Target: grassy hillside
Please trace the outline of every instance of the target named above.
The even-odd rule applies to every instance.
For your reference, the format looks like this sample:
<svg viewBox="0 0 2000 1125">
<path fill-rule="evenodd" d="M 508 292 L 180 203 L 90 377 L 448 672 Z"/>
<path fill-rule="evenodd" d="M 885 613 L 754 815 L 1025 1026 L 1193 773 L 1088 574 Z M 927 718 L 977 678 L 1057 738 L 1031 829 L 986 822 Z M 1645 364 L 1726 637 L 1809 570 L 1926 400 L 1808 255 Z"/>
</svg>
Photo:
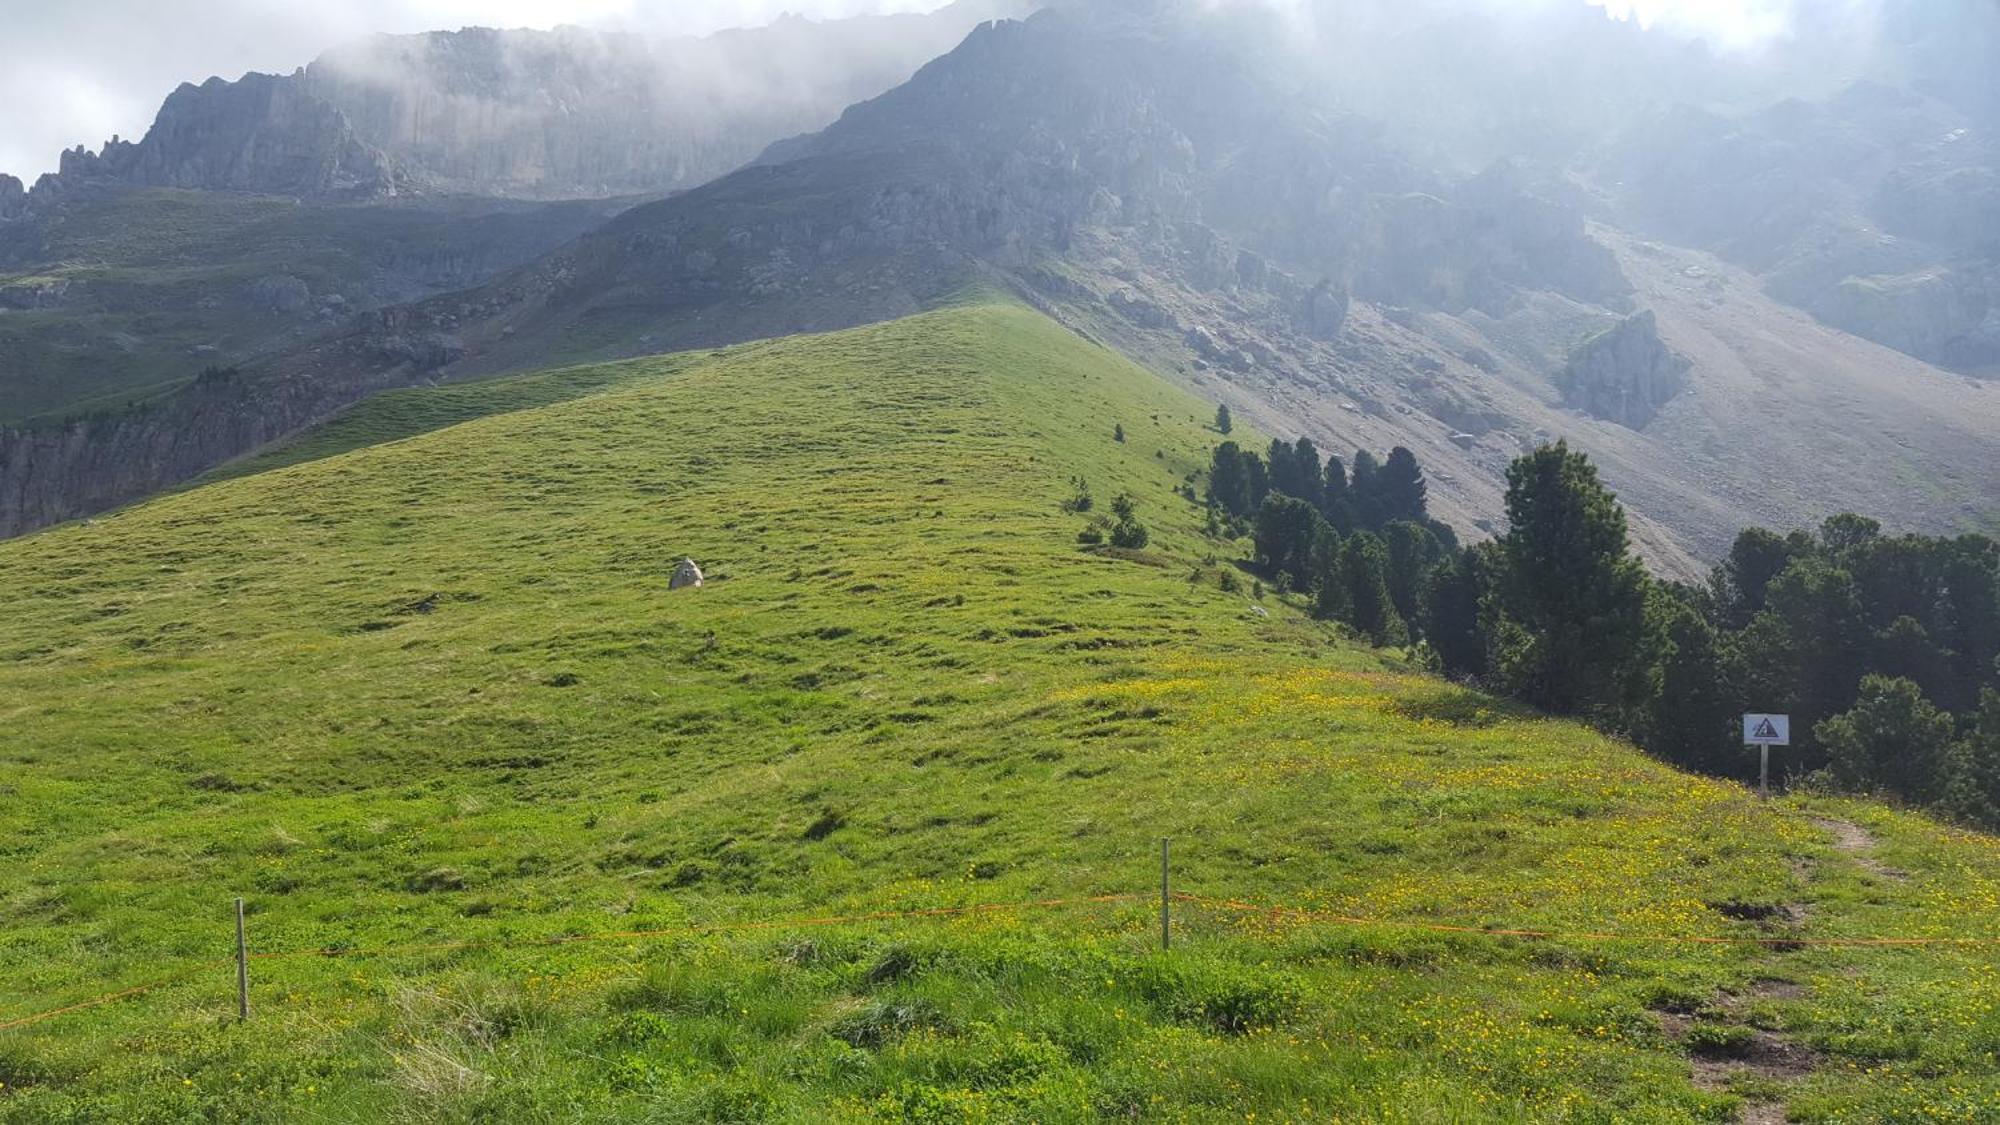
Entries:
<svg viewBox="0 0 2000 1125">
<path fill-rule="evenodd" d="M 1577 727 L 1520 714 L 1345 643 L 1280 600 L 1223 589 L 1242 546 L 1203 538 L 1201 511 L 1173 491 L 1207 458 L 1210 408 L 1028 311 L 974 306 L 842 334 L 378 399 L 252 473 L 0 547 L 0 1023 L 163 979 L 153 991 L 0 1032 L 0 1120 L 1237 1120 L 1780 1120 L 1991 1120 L 2000 1110 L 2000 983 L 1992 946 L 1802 945 L 1869 936 L 2000 936 L 2000 848 L 1871 806 L 1796 797 L 1764 806 L 1736 787 L 1684 777 Z M 1099 500 L 1130 490 L 1154 539 L 1143 554 L 1088 553 L 1075 540 L 1089 517 L 1061 510 L 1080 474 Z M 255 1019 L 234 1022 L 230 899 L 248 897 L 253 946 L 279 956 L 253 966 Z M 1175 838 L 1176 944 L 1156 950 L 1157 837 Z M 807 924 L 807 920 L 1125 894 L 1136 900 Z M 683 555 L 709 568 L 706 589 L 669 593 L 666 579 Z M 1422 927 L 1559 931 L 1567 937 L 1510 936 Z"/>
</svg>

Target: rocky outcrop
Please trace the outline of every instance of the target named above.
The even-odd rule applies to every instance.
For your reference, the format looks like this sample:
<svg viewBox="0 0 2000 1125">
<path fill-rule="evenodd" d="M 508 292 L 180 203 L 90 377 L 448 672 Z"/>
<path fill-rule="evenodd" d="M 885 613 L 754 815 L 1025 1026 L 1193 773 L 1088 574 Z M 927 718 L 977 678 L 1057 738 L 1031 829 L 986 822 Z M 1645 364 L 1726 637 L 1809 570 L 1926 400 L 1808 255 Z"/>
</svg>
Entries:
<svg viewBox="0 0 2000 1125">
<path fill-rule="evenodd" d="M 296 79 L 252 74 L 233 84 L 214 78 L 200 86 L 184 85 L 168 98 L 146 138 L 131 152 L 128 179 L 146 185 L 315 197 L 368 198 L 395 193 L 396 178 L 386 154 L 362 141 L 340 108 L 308 92 Z"/>
<path fill-rule="evenodd" d="M 41 178 L 32 195 L 49 204 L 100 183 L 219 190 L 345 200 L 421 191 L 529 200 L 602 199 L 685 190 L 741 166 L 778 139 L 825 126 L 847 105 L 889 89 L 985 20 L 1023 15 L 1037 0 L 962 0 L 925 16 L 866 17 L 820 23 L 790 16 L 764 28 L 695 38 L 652 39 L 565 27 L 550 31 L 472 29 L 407 36 L 375 36 L 329 52 L 299 72 L 184 85 L 169 96 L 144 141 L 114 139 L 97 153 L 78 147 L 63 154 L 59 171 Z M 0 183 L 0 218 L 7 218 L 6 188 Z"/>
<path fill-rule="evenodd" d="M 244 192 L 321 199 L 367 199 L 396 193 L 398 179 L 387 156 L 359 139 L 341 110 L 303 90 L 297 78 L 252 74 L 235 83 L 213 78 L 199 86 L 185 84 L 168 97 L 146 138 L 136 143 L 114 137 L 97 153 L 80 147 L 63 153 L 58 172 L 38 181 L 33 197 L 36 202 L 56 200 L 101 184 Z"/>
<path fill-rule="evenodd" d="M 279 373 L 245 374 L 232 369 L 213 369 L 171 394 L 114 411 L 0 430 L 0 539 L 110 509 L 189 479 L 317 421 L 380 390 L 407 385 L 460 355 L 450 341 L 413 335 L 396 313 L 372 316 L 365 326 L 337 344 L 347 362 Z"/>
<path fill-rule="evenodd" d="M 27 202 L 25 188 L 21 180 L 11 175 L 0 174 L 0 222 L 16 218 L 25 213 Z"/>
<path fill-rule="evenodd" d="M 1989 369 L 2000 364 L 2000 308 L 1996 306 L 1989 279 L 1946 268 L 1932 268 L 1899 275 L 1847 277 L 1810 299 L 1806 307 L 1827 323 L 1934 363 L 1963 370 Z"/>
<path fill-rule="evenodd" d="M 1351 306 L 1351 296 L 1347 288 L 1328 281 L 1323 281 L 1307 290 L 1300 301 L 1294 322 L 1299 331 L 1312 338 L 1322 341 L 1332 341 L 1338 339 L 1345 325 Z"/>
<path fill-rule="evenodd" d="M 1427 307 L 1453 313 L 1475 310 L 1494 316 L 1504 315 L 1526 291 L 1552 291 L 1582 302 L 1605 304 L 1621 301 L 1632 290 L 1611 253 L 1588 237 L 1581 209 L 1532 177 L 1523 169 L 1503 164 L 1442 194 L 1430 191 L 1377 195 L 1370 203 L 1357 291 L 1365 298 L 1387 305 Z"/>
<path fill-rule="evenodd" d="M 1576 350 L 1558 379 L 1566 404 L 1633 429 L 1643 429 L 1661 407 L 1685 389 L 1690 362 L 1667 348 L 1660 338 L 1655 315 L 1647 309 L 1588 340 Z"/>
</svg>

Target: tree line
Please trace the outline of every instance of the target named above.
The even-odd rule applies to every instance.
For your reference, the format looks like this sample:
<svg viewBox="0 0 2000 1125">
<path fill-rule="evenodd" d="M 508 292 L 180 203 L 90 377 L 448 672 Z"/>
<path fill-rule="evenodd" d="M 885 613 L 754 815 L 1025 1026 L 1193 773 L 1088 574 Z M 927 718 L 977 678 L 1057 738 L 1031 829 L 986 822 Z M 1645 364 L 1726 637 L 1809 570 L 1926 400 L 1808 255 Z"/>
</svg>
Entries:
<svg viewBox="0 0 2000 1125">
<path fill-rule="evenodd" d="M 1625 513 L 1586 456 L 1558 442 L 1521 457 L 1508 469 L 1507 534 L 1469 547 L 1429 514 L 1422 466 L 1408 449 L 1324 460 L 1310 441 L 1274 442 L 1262 456 L 1228 440 L 1214 449 L 1207 482 L 1212 532 L 1252 538 L 1256 568 L 1283 590 L 1307 595 L 1317 616 L 1345 623 L 1378 645 L 1410 646 L 1439 670 L 1552 713 L 1581 717 L 1681 766 L 1734 778 L 1754 773 L 1754 760 L 1741 744 L 1740 715 L 1749 710 L 1791 714 L 1795 745 L 1778 760 L 1782 773 L 1820 775 L 1850 790 L 1882 792 L 1983 825 L 2000 826 L 2000 545 L 1980 534 L 1945 538 L 1886 534 L 1877 522 L 1854 514 L 1835 516 L 1811 533 L 1746 529 L 1705 583 L 1669 582 L 1652 577 L 1631 550 Z"/>
</svg>

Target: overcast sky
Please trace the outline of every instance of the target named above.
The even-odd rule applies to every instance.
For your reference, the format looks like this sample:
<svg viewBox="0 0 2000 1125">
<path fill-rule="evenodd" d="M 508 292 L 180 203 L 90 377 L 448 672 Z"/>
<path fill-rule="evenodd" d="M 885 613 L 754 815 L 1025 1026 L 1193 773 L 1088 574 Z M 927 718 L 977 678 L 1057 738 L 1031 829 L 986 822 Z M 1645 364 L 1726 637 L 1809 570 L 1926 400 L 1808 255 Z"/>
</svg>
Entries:
<svg viewBox="0 0 2000 1125">
<path fill-rule="evenodd" d="M 54 168 L 60 150 L 82 143 L 94 149 L 115 133 L 130 139 L 143 135 L 163 98 L 180 83 L 218 75 L 233 79 L 248 70 L 288 73 L 339 41 L 370 32 L 413 32 L 469 25 L 547 27 L 560 22 L 690 33 L 768 23 L 786 10 L 817 17 L 935 9 L 945 0 L 337 0 L 0 0 L 0 169 L 29 179 Z M 1750 43 L 1781 28 L 1795 0 L 1588 0 L 1622 15 L 1665 23 L 1733 43 Z"/>
</svg>

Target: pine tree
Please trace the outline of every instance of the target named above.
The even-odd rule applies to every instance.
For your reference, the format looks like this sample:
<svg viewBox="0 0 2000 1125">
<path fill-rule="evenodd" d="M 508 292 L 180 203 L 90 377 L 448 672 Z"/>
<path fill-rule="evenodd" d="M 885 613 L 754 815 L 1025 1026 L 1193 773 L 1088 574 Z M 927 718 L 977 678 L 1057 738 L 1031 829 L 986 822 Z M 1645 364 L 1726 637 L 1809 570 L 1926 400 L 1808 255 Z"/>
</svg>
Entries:
<svg viewBox="0 0 2000 1125">
<path fill-rule="evenodd" d="M 1407 623 L 1421 623 L 1420 604 L 1428 572 L 1443 556 L 1442 547 L 1427 526 L 1399 519 L 1386 525 L 1382 533 L 1388 556 L 1387 582 L 1394 605 Z"/>
<path fill-rule="evenodd" d="M 1399 645 L 1408 642 L 1405 626 L 1392 600 L 1387 583 L 1388 553 L 1382 538 L 1368 532 L 1360 532 L 1349 538 L 1342 551 L 1342 569 L 1347 589 L 1348 622 L 1378 646 Z"/>
<path fill-rule="evenodd" d="M 1112 509 L 1117 519 L 1110 533 L 1110 543 L 1112 547 L 1130 550 L 1139 550 L 1147 546 L 1150 539 L 1149 531 L 1136 519 L 1136 503 L 1129 494 L 1121 493 L 1112 501 Z"/>
<path fill-rule="evenodd" d="M 1209 497 L 1214 504 L 1230 516 L 1241 516 L 1251 511 L 1251 484 L 1240 447 L 1234 441 L 1221 443 L 1213 452 L 1209 483 Z"/>
<path fill-rule="evenodd" d="M 1322 507 L 1325 488 L 1321 455 L 1316 446 L 1309 438 L 1301 437 L 1294 444 L 1293 459 L 1301 474 L 1300 487 L 1300 498 L 1312 503 L 1316 508 Z"/>
<path fill-rule="evenodd" d="M 1422 524 L 1428 519 L 1427 502 L 1427 485 L 1415 455 L 1405 447 L 1396 447 L 1376 475 L 1375 491 L 1383 523 L 1401 520 Z"/>
<path fill-rule="evenodd" d="M 1322 513 L 1332 525 L 1344 535 L 1354 530 L 1355 521 L 1352 509 L 1348 475 L 1346 467 L 1339 457 L 1328 458 L 1324 470 L 1320 503 Z"/>
<path fill-rule="evenodd" d="M 1802 535 L 1787 539 L 1760 527 L 1740 532 L 1733 544 L 1727 560 L 1717 569 L 1713 583 L 1726 625 L 1742 629 L 1763 606 L 1768 585 L 1790 565 L 1793 559 L 1814 552 L 1814 545 Z"/>
<path fill-rule="evenodd" d="M 1271 492 L 1279 493 L 1296 498 L 1302 498 L 1298 482 L 1299 473 L 1293 462 L 1293 448 L 1290 444 L 1274 438 L 1268 448 L 1265 457 Z"/>
<path fill-rule="evenodd" d="M 1863 679 L 1854 708 L 1817 724 L 1814 734 L 1829 754 L 1836 777 L 1853 788 L 1883 787 L 1914 802 L 1929 802 L 1944 795 L 1946 754 L 1954 733 L 1953 719 L 1925 698 L 1919 686 L 1911 681 L 1871 674 Z"/>
<path fill-rule="evenodd" d="M 1818 723 L 1853 706 L 1859 684 L 1866 672 L 1866 647 L 1870 637 L 1853 578 L 1847 571 L 1815 556 L 1798 558 L 1767 587 L 1765 608 L 1742 634 L 1747 676 L 1762 687 L 1757 708 L 1792 714 L 1795 730 L 1807 732 L 1794 750 L 1810 766 L 1821 749 L 1813 733 Z M 1763 704 L 1765 698 L 1783 699 L 1783 706 Z"/>
<path fill-rule="evenodd" d="M 1488 670 L 1488 646 L 1482 622 L 1483 609 L 1503 564 L 1500 548 L 1490 541 L 1456 553 L 1430 572 L 1423 600 L 1423 634 L 1448 674 L 1481 676 Z"/>
<path fill-rule="evenodd" d="M 1122 444 L 1126 442 L 1126 435 L 1121 422 L 1114 425 L 1114 438 L 1115 442 Z"/>
<path fill-rule="evenodd" d="M 1989 688 L 1982 693 L 1981 704 L 1970 735 L 1950 752 L 1945 768 L 1943 803 L 1953 813 L 1963 819 L 1990 829 L 2000 826 L 2000 692 Z"/>
<path fill-rule="evenodd" d="M 1364 530 L 1378 530 L 1385 521 L 1377 481 L 1380 465 L 1374 455 L 1364 450 L 1358 450 L 1353 457 L 1348 494 L 1356 528 Z"/>
<path fill-rule="evenodd" d="M 1254 537 L 1259 560 L 1276 575 L 1289 575 L 1294 587 L 1306 587 L 1311 581 L 1311 552 L 1326 524 L 1315 507 L 1303 500 L 1274 493 L 1267 497 L 1257 516 Z"/>
<path fill-rule="evenodd" d="M 1645 702 L 1633 726 L 1640 745 L 1663 759 L 1683 767 L 1724 776 L 1741 776 L 1747 761 L 1733 727 L 1739 711 L 1730 689 L 1725 657 L 1716 630 L 1694 608 L 1662 591 L 1655 595 L 1648 609 L 1650 662 Z"/>
<path fill-rule="evenodd" d="M 1939 591 L 1934 639 L 1949 654 L 1948 661 L 1951 688 L 1944 700 L 1959 709 L 1969 709 L 1985 687 L 2000 687 L 2000 545 L 1982 535 L 1966 535 L 1940 545 L 1938 553 Z"/>
<path fill-rule="evenodd" d="M 1215 418 L 1215 424 L 1218 431 L 1224 435 L 1231 434 L 1233 427 L 1233 423 L 1230 411 L 1226 404 L 1218 406 Z"/>
<path fill-rule="evenodd" d="M 1639 687 L 1639 649 L 1644 637 L 1646 577 L 1640 562 L 1629 554 L 1626 519 L 1614 496 L 1602 486 L 1588 458 L 1559 442 L 1516 460 L 1509 470 L 1506 502 L 1511 528 L 1501 542 L 1506 564 L 1498 592 L 1501 611 L 1511 626 L 1499 643 L 1495 670 L 1504 686 L 1517 697 L 1554 713 L 1621 713 Z"/>
<path fill-rule="evenodd" d="M 1314 616 L 1319 619 L 1344 621 L 1349 619 L 1350 600 L 1343 562 L 1345 538 L 1329 526 L 1323 526 L 1312 547 L 1309 566 L 1315 595 Z"/>
</svg>

